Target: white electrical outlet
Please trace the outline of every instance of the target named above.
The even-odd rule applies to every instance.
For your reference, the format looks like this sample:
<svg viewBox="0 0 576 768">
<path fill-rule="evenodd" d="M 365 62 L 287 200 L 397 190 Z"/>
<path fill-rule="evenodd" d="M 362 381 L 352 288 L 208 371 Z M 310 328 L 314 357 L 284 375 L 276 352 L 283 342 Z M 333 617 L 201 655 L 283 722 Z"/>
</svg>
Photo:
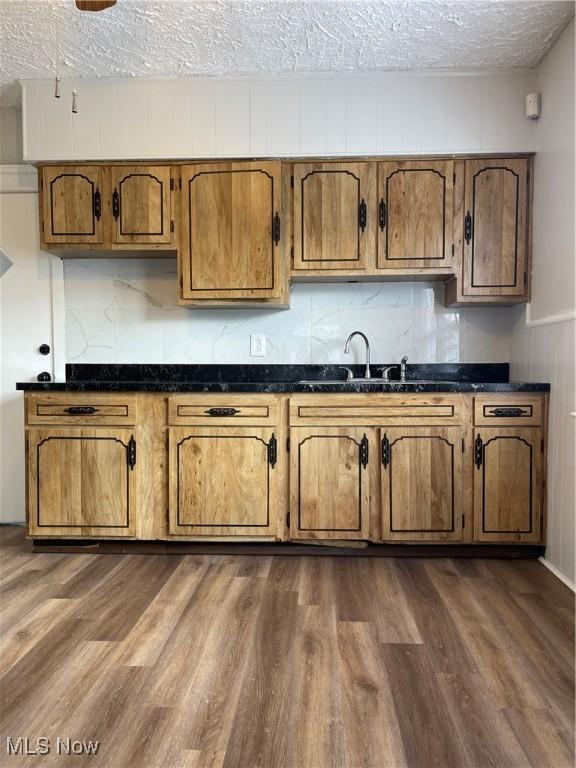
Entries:
<svg viewBox="0 0 576 768">
<path fill-rule="evenodd" d="M 250 355 L 253 357 L 265 357 L 266 353 L 266 336 L 258 334 L 250 334 Z"/>
</svg>

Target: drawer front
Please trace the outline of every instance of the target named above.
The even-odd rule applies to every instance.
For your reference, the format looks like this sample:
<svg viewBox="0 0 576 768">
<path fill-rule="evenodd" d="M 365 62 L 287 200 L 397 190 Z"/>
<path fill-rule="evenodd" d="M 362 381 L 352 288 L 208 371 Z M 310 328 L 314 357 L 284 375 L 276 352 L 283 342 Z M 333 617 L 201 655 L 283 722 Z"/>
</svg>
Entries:
<svg viewBox="0 0 576 768">
<path fill-rule="evenodd" d="M 63 425 L 90 424 L 99 425 L 111 425 L 118 426 L 135 424 L 137 409 L 135 396 L 123 394 L 62 393 L 62 394 L 26 395 L 26 416 L 28 425 L 58 424 Z"/>
<path fill-rule="evenodd" d="M 537 426 L 542 424 L 543 409 L 541 396 L 520 394 L 503 395 L 486 395 L 474 397 L 474 421 L 475 425 L 496 426 Z"/>
<path fill-rule="evenodd" d="M 382 424 L 397 425 L 423 424 L 440 426 L 457 424 L 464 420 L 464 404 L 461 396 L 442 397 L 436 396 L 383 394 L 347 395 L 328 395 L 319 394 L 290 398 L 290 425 L 316 424 L 337 426 L 342 425 L 377 426 Z"/>
<path fill-rule="evenodd" d="M 174 396 L 169 398 L 169 425 L 210 425 L 214 426 L 227 425 L 248 426 L 274 424 L 278 423 L 278 404 L 275 398 L 268 396 L 240 395 L 235 396 L 225 395 Z"/>
</svg>

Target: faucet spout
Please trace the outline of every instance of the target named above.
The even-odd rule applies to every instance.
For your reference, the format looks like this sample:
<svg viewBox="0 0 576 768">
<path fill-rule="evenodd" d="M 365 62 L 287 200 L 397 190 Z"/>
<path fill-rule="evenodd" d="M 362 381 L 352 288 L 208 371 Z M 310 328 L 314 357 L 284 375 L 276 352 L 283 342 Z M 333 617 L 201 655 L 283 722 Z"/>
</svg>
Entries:
<svg viewBox="0 0 576 768">
<path fill-rule="evenodd" d="M 354 330 L 348 337 L 345 346 L 344 353 L 349 355 L 350 351 L 350 344 L 352 339 L 356 336 L 360 336 L 364 341 L 366 348 L 366 360 L 365 373 L 364 378 L 368 379 L 371 378 L 370 361 L 370 345 L 367 337 L 362 331 Z"/>
</svg>

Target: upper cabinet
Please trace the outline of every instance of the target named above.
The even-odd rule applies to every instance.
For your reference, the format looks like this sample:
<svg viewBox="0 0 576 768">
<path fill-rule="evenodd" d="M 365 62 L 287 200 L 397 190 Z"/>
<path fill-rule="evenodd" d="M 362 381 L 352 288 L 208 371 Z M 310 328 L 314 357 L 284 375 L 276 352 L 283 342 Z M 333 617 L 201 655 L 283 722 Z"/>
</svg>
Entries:
<svg viewBox="0 0 576 768">
<path fill-rule="evenodd" d="M 41 245 L 47 249 L 65 251 L 140 251 L 173 250 L 177 247 L 173 210 L 174 178 L 177 172 L 169 166 L 127 165 L 101 166 L 62 166 L 44 166 L 39 171 L 41 194 Z"/>
<path fill-rule="evenodd" d="M 462 245 L 462 260 L 460 274 L 448 287 L 448 303 L 477 303 L 484 300 L 501 303 L 511 303 L 527 300 L 528 294 L 529 159 L 469 159 L 465 163 L 465 180 L 464 203 L 461 213 Z"/>
<path fill-rule="evenodd" d="M 40 167 L 41 247 L 66 254 L 87 251 L 178 254 L 179 302 L 192 307 L 229 306 L 289 307 L 289 280 L 340 279 L 408 279 L 419 276 L 445 280 L 447 306 L 519 303 L 528 300 L 530 283 L 531 157 L 485 158 L 431 158 L 320 162 L 266 161 L 202 162 L 186 165 L 65 165 Z"/>
<path fill-rule="evenodd" d="M 295 271 L 359 271 L 373 266 L 375 251 L 375 201 L 376 163 L 362 162 L 358 163 L 298 163 L 294 165 L 294 255 L 293 266 Z"/>
<path fill-rule="evenodd" d="M 115 166 L 110 169 L 112 190 L 111 204 L 113 221 L 112 232 L 112 239 L 115 244 L 134 243 L 171 243 L 174 225 L 171 216 L 171 197 L 170 192 L 173 185 L 171 178 L 171 170 L 169 166 Z"/>
<path fill-rule="evenodd" d="M 453 225 L 454 161 L 432 161 L 383 162 L 379 164 L 378 181 L 378 245 L 377 268 L 382 269 L 396 269 L 411 268 L 428 269 L 449 268 L 453 266 Z"/>
<path fill-rule="evenodd" d="M 40 169 L 41 212 L 43 221 L 43 241 L 48 244 L 100 244 L 103 240 L 102 217 L 102 168 L 97 166 L 51 166 Z"/>
<path fill-rule="evenodd" d="M 182 245 L 179 255 L 181 300 L 214 299 L 274 299 L 282 296 L 281 242 L 283 235 L 281 200 L 281 162 L 249 162 L 188 165 L 182 168 Z"/>
</svg>

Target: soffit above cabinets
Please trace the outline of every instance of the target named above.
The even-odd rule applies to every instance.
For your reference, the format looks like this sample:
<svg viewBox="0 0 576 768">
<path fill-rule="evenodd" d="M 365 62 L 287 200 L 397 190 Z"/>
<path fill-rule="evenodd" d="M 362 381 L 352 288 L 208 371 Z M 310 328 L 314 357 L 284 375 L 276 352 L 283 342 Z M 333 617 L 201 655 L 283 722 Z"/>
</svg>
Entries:
<svg viewBox="0 0 576 768">
<path fill-rule="evenodd" d="M 156 75 L 205 76 L 324 72 L 449 69 L 535 68 L 574 14 L 574 3 L 560 0 L 537 0 L 502 3 L 479 0 L 472 2 L 346 0 L 332 3 L 313 0 L 250 2 L 239 0 L 176 1 L 154 0 L 121 0 L 112 8 L 96 14 L 76 12 L 71 0 L 13 0 L 0 5 L 0 25 L 3 30 L 2 73 L 0 77 L 0 97 L 5 105 L 17 103 L 18 91 L 13 85 L 19 78 L 42 77 L 55 70 L 58 57 L 62 77 L 135 77 Z"/>
</svg>

